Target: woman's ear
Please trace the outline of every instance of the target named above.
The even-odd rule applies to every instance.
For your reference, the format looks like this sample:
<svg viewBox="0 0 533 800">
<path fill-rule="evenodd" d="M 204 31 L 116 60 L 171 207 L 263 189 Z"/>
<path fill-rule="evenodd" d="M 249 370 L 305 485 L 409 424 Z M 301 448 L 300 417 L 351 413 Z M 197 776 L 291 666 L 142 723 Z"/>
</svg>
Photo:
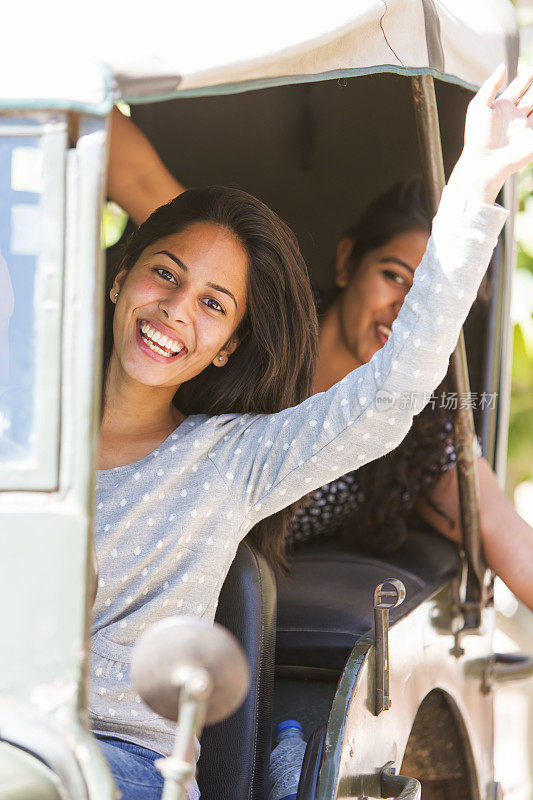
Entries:
<svg viewBox="0 0 533 800">
<path fill-rule="evenodd" d="M 350 257 L 352 252 L 354 243 L 352 239 L 347 237 L 344 237 L 339 241 L 336 249 L 335 270 L 335 285 L 340 288 L 346 288 L 351 278 L 350 261 Z"/>
<path fill-rule="evenodd" d="M 110 291 L 110 298 L 113 303 L 116 304 L 121 287 L 124 279 L 127 273 L 126 268 L 122 268 L 118 273 L 114 280 L 113 285 Z"/>
<path fill-rule="evenodd" d="M 239 344 L 239 340 L 235 338 L 231 338 L 226 344 L 219 352 L 215 358 L 212 363 L 217 367 L 221 367 L 227 364 L 229 358 L 231 354 L 235 351 Z"/>
</svg>

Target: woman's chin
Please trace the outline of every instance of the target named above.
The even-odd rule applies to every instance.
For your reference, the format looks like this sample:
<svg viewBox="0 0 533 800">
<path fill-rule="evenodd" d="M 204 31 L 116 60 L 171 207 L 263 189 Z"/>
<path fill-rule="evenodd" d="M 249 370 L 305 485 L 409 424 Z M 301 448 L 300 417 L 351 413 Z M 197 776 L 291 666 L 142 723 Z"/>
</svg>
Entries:
<svg viewBox="0 0 533 800">
<path fill-rule="evenodd" d="M 372 357 L 382 348 L 378 346 L 376 347 L 371 347 L 366 351 L 362 353 L 359 359 L 362 365 L 369 363 Z"/>
<path fill-rule="evenodd" d="M 159 388 L 168 387 L 175 384 L 177 388 L 182 381 L 173 369 L 171 375 L 164 365 L 154 360 L 149 363 L 143 353 L 140 359 L 137 353 L 129 357 L 117 358 L 115 362 L 115 368 L 110 370 L 109 376 L 116 375 L 119 381 L 124 380 L 130 383 L 152 388 Z"/>
</svg>

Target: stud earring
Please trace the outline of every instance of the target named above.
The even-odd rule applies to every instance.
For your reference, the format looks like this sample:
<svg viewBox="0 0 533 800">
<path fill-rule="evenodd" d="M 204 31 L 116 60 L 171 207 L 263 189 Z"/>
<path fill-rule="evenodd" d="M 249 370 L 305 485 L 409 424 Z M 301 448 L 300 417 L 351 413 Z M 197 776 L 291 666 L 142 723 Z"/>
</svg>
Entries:
<svg viewBox="0 0 533 800">
<path fill-rule="evenodd" d="M 223 356 L 221 355 L 219 355 L 218 358 L 219 361 L 222 361 L 223 360 Z"/>
<path fill-rule="evenodd" d="M 116 292 L 114 295 L 115 301 L 118 298 L 119 294 L 119 292 Z"/>
</svg>

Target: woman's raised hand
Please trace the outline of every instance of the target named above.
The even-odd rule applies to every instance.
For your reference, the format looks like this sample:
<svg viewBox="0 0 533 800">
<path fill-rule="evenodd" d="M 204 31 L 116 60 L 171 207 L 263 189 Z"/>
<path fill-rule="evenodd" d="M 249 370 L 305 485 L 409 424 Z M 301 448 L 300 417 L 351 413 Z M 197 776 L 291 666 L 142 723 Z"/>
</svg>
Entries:
<svg viewBox="0 0 533 800">
<path fill-rule="evenodd" d="M 504 84 L 506 76 L 506 66 L 501 64 L 485 82 L 470 103 L 466 117 L 464 149 L 448 183 L 458 187 L 470 198 L 490 203 L 494 202 L 506 178 L 533 160 L 533 70 L 529 69 L 516 77 L 498 98 L 497 93 Z"/>
</svg>

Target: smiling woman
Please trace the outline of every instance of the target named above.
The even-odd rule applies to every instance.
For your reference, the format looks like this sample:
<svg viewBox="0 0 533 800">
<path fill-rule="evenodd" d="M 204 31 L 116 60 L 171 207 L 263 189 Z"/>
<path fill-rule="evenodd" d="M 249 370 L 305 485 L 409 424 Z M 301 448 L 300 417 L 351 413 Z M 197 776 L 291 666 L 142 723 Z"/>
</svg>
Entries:
<svg viewBox="0 0 533 800">
<path fill-rule="evenodd" d="M 425 252 L 431 228 L 431 223 L 422 180 L 412 179 L 395 186 L 374 200 L 359 219 L 349 229 L 337 245 L 335 259 L 335 274 L 336 296 L 327 309 L 321 308 L 320 356 L 318 360 L 314 386 L 314 391 L 323 391 L 353 369 L 369 361 L 372 356 L 389 338 L 393 324 L 412 284 L 415 272 Z"/>
<path fill-rule="evenodd" d="M 252 196 L 236 190 L 215 187 L 187 192 L 154 212 L 129 241 L 111 290 L 106 332 L 104 398 L 100 440 L 96 541 L 100 582 L 94 609 L 93 703 L 94 730 L 108 741 L 103 746 L 125 797 L 137 797 L 121 779 L 120 765 L 113 758 L 116 732 L 136 746 L 161 753 L 171 751 L 172 738 L 163 721 L 140 710 L 131 691 L 125 693 L 122 678 L 128 672 L 129 645 L 151 620 L 178 610 L 213 617 L 220 586 L 242 536 L 250 527 L 228 487 L 230 470 L 212 463 L 212 435 L 225 418 L 210 415 L 226 412 L 224 442 L 229 439 L 234 420 L 244 421 L 243 413 L 273 413 L 297 404 L 310 394 L 317 341 L 317 322 L 307 271 L 293 234 L 273 212 Z M 286 498 L 269 518 L 258 515 L 255 533 L 260 547 L 278 571 L 283 568 L 285 529 L 292 512 L 292 499 Z M 102 682 L 111 670 L 122 677 Z M 159 786 L 159 774 L 152 769 L 153 787 Z M 213 429 L 204 426 L 212 420 L 220 421 Z M 149 781 L 143 770 L 138 781 Z M 183 534 L 185 518 L 191 523 Z"/>
<path fill-rule="evenodd" d="M 129 682 L 131 645 L 148 624 L 177 611 L 213 619 L 221 587 L 240 541 L 253 527 L 261 550 L 279 570 L 283 563 L 283 539 L 291 505 L 312 490 L 395 449 L 410 429 L 415 411 L 398 400 L 407 389 L 429 394 L 444 376 L 462 324 L 473 301 L 507 212 L 492 204 L 506 176 L 533 156 L 532 74 L 510 85 L 500 101 L 495 98 L 505 76 L 499 69 L 471 102 L 464 151 L 444 193 L 425 255 L 404 298 L 387 341 L 371 358 L 325 391 L 310 397 L 318 330 L 307 272 L 292 232 L 269 208 L 244 192 L 218 187 L 188 191 L 154 212 L 130 239 L 110 296 L 113 319 L 108 331 L 95 539 L 100 579 L 94 606 L 90 708 L 95 733 L 106 740 L 105 750 L 125 799 L 159 797 L 161 781 L 151 764 L 156 753 L 169 754 L 173 743 L 172 728 L 141 705 Z M 138 778 L 122 764 L 129 748 L 128 759 L 144 758 L 144 771 Z M 390 254 L 378 255 L 378 280 L 390 266 Z M 516 136 L 512 120 L 526 118 L 527 135 Z M 376 400 L 384 392 L 394 401 L 382 414 Z M 375 318 L 383 329 L 391 319 Z M 445 317 L 440 312 L 444 299 L 449 307 Z"/>
<path fill-rule="evenodd" d="M 420 394 L 410 393 L 403 400 L 413 403 L 417 412 L 411 429 L 400 446 L 387 455 L 345 475 L 310 494 L 298 508 L 288 533 L 288 544 L 299 546 L 342 536 L 348 545 L 382 553 L 396 549 L 405 538 L 410 523 L 419 515 L 441 533 L 457 542 L 462 542 L 453 429 L 453 397 L 444 380 L 435 393 L 436 397 L 424 409 Z M 429 238 L 431 225 L 425 191 L 421 179 L 412 179 L 398 184 L 374 200 L 338 245 L 335 264 L 336 293 L 329 303 L 320 302 L 319 353 L 313 391 L 325 391 L 362 363 L 367 363 L 391 336 L 394 323 L 406 298 Z M 527 606 L 533 609 L 533 530 L 516 512 L 478 446 L 481 534 L 485 555 L 492 569 Z M 443 321 L 448 308 L 444 305 L 437 313 L 436 322 Z"/>
<path fill-rule="evenodd" d="M 244 315 L 246 306 L 247 254 L 237 238 L 225 228 L 215 223 L 199 222 L 188 225 L 182 230 L 164 237 L 145 249 L 132 269 L 124 269 L 118 274 L 111 291 L 111 297 L 118 304 L 114 319 L 114 348 L 110 364 L 111 375 L 120 363 L 129 376 L 155 387 L 160 379 L 164 382 L 166 396 L 170 387 L 172 397 L 181 384 L 198 374 L 212 362 L 217 366 L 225 364 L 239 342 L 235 333 Z M 140 356 L 139 349 L 157 362 L 173 370 L 165 369 L 160 376 L 151 362 Z M 176 347 L 165 352 L 164 345 L 170 340 L 176 341 Z M 147 332 L 153 330 L 152 338 Z"/>
</svg>

